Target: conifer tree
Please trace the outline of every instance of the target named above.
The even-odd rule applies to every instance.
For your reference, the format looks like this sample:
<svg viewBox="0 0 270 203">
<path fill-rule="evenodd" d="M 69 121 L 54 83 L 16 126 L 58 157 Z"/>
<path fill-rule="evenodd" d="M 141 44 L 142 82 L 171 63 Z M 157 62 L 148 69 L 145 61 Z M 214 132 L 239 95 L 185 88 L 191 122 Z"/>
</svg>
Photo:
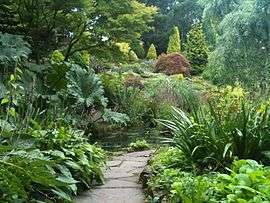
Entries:
<svg viewBox="0 0 270 203">
<path fill-rule="evenodd" d="M 129 53 L 129 61 L 134 62 L 138 61 L 139 60 L 137 55 L 132 49 Z"/>
<path fill-rule="evenodd" d="M 181 43 L 180 34 L 179 30 L 177 26 L 175 26 L 172 30 L 171 34 L 169 38 L 169 41 L 167 50 L 167 54 L 174 53 L 180 53 L 181 51 Z"/>
<path fill-rule="evenodd" d="M 188 58 L 193 68 L 197 73 L 202 71 L 202 68 L 207 64 L 208 60 L 208 48 L 204 33 L 202 27 L 203 26 L 199 23 L 195 23 L 197 24 L 194 24 L 189 32 L 188 31 L 187 38 L 187 42 L 185 47 L 185 51 Z"/>
<path fill-rule="evenodd" d="M 153 60 L 157 58 L 157 54 L 156 49 L 154 45 L 155 44 L 151 44 L 151 45 L 148 51 L 146 58 L 150 60 Z"/>
</svg>

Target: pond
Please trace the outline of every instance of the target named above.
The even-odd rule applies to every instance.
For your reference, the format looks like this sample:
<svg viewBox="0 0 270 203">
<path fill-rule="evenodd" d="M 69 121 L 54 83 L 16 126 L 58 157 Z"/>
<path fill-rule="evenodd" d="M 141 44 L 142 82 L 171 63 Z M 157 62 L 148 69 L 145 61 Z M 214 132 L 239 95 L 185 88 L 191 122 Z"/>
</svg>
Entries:
<svg viewBox="0 0 270 203">
<path fill-rule="evenodd" d="M 152 146 L 163 144 L 165 138 L 164 133 L 156 129 L 147 129 L 143 128 L 141 129 L 129 129 L 121 130 L 114 132 L 110 132 L 106 134 L 102 135 L 97 139 L 97 143 L 102 146 L 102 148 L 108 151 L 117 151 L 120 149 L 124 149 L 128 147 L 128 146 L 131 142 L 135 142 L 137 140 L 145 140 Z"/>
</svg>

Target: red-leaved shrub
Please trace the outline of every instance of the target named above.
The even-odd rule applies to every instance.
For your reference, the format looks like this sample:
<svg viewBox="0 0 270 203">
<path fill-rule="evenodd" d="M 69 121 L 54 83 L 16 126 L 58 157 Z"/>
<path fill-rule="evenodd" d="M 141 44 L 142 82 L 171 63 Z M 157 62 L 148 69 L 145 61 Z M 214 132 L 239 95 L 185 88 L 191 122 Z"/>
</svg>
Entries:
<svg viewBox="0 0 270 203">
<path fill-rule="evenodd" d="M 186 58 L 186 57 L 178 53 L 172 53 L 170 54 L 164 54 L 160 55 L 157 62 L 155 66 L 155 72 L 159 73 L 163 73 L 167 75 L 183 74 L 183 75 L 187 76 L 191 73 L 190 72 L 191 67 L 189 62 Z"/>
</svg>

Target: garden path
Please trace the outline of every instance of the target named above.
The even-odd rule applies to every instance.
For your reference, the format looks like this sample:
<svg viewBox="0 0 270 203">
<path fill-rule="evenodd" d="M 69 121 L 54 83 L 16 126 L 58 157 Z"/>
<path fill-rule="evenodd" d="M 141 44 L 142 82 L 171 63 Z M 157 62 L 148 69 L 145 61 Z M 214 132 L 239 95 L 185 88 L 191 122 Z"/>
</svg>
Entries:
<svg viewBox="0 0 270 203">
<path fill-rule="evenodd" d="M 76 203 L 145 203 L 144 198 L 145 199 L 142 187 L 139 183 L 139 176 L 143 170 L 153 151 L 149 150 L 150 151 L 135 152 L 126 154 L 113 158 L 113 160 L 108 162 L 108 167 L 105 173 L 105 184 L 97 187 L 90 191 L 87 191 L 77 198 L 75 200 Z"/>
</svg>

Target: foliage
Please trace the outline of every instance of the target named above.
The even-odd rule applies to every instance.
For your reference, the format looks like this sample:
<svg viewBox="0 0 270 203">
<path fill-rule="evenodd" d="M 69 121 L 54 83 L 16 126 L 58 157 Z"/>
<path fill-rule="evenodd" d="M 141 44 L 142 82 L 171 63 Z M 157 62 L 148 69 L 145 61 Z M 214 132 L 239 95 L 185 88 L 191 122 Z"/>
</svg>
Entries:
<svg viewBox="0 0 270 203">
<path fill-rule="evenodd" d="M 74 66 L 67 74 L 68 83 L 67 85 L 67 89 L 68 93 L 75 101 L 75 105 L 80 106 L 84 106 L 88 108 L 90 107 L 97 106 L 97 107 L 102 106 L 106 106 L 107 99 L 103 96 L 104 92 L 100 81 L 98 77 L 91 71 L 88 72 L 84 69 L 78 66 Z"/>
<path fill-rule="evenodd" d="M 189 160 L 191 164 L 195 164 L 198 170 L 215 170 L 224 168 L 227 165 L 236 157 L 243 159 L 248 159 L 263 160 L 265 152 L 269 150 L 269 136 L 267 132 L 269 129 L 269 115 L 268 102 L 262 106 L 251 105 L 248 100 L 244 98 L 242 90 L 238 88 L 233 89 L 229 88 L 229 93 L 222 96 L 226 99 L 220 98 L 218 102 L 213 101 L 208 105 L 205 108 L 201 107 L 197 110 L 193 110 L 188 114 L 179 109 L 174 109 L 173 117 L 175 118 L 171 121 L 164 121 L 164 125 L 171 129 L 174 136 L 174 142 Z"/>
<path fill-rule="evenodd" d="M 148 78 L 129 72 L 127 73 L 103 73 L 101 76 L 105 91 L 105 95 L 109 100 L 108 106 L 113 109 L 118 109 L 119 112 L 126 113 L 130 119 L 130 125 L 138 126 L 139 125 L 156 127 L 156 121 L 153 119 L 163 118 L 161 119 L 169 118 L 172 105 L 187 110 L 189 109 L 189 103 L 193 102 L 194 105 L 198 105 L 200 98 L 199 92 L 193 84 L 179 78 L 171 78 L 168 76 L 161 74 L 144 75 Z"/>
<path fill-rule="evenodd" d="M 190 72 L 191 68 L 189 62 L 184 55 L 182 55 L 178 53 L 173 53 L 165 55 L 165 54 L 160 55 L 157 62 L 155 66 L 155 72 L 159 73 L 163 73 L 167 75 L 184 74 L 182 75 L 188 76 Z"/>
<path fill-rule="evenodd" d="M 63 62 L 65 58 L 61 51 L 57 50 L 53 51 L 51 58 L 51 62 L 54 63 L 59 63 Z"/>
<path fill-rule="evenodd" d="M 129 52 L 129 61 L 134 62 L 138 61 L 138 57 L 136 53 L 132 50 Z"/>
<path fill-rule="evenodd" d="M 187 56 L 187 57 L 191 63 L 192 68 L 193 67 L 192 71 L 195 72 L 200 73 L 203 67 L 204 68 L 205 67 L 208 61 L 208 47 L 205 38 L 202 28 L 202 24 L 194 24 L 189 32 L 188 31 L 187 37 L 187 41 L 185 45 L 185 52 Z"/>
<path fill-rule="evenodd" d="M 177 168 L 184 169 L 186 164 L 187 167 L 190 167 L 188 163 L 188 166 L 185 158 L 182 152 L 178 148 L 170 147 L 164 147 L 157 151 L 157 152 L 150 161 L 150 163 L 151 171 L 154 173 L 158 173 L 170 168 Z"/>
<path fill-rule="evenodd" d="M 259 164 L 253 160 L 244 160 L 234 161 L 230 169 L 228 168 L 229 174 L 214 173 L 210 173 L 202 175 L 197 175 L 191 172 L 185 172 L 186 168 L 181 167 L 189 164 L 189 162 L 177 148 L 170 148 L 168 152 L 166 148 L 158 153 L 151 162 L 151 171 L 153 174 L 148 183 L 148 188 L 150 199 L 154 202 L 166 201 L 167 202 L 182 202 L 186 203 L 193 202 L 211 202 L 215 203 L 222 202 L 258 202 L 269 201 L 269 192 L 270 188 L 268 176 L 269 176 L 269 168 Z"/>
<path fill-rule="evenodd" d="M 179 29 L 176 25 L 172 30 L 169 38 L 169 41 L 167 50 L 167 54 L 176 53 L 180 53 L 181 51 L 181 43 Z"/>
<path fill-rule="evenodd" d="M 130 47 L 131 45 L 131 49 L 135 52 L 139 59 L 141 59 L 145 58 L 145 54 L 144 45 L 142 41 L 140 40 L 134 40 L 136 41 L 131 42 Z"/>
<path fill-rule="evenodd" d="M 150 148 L 150 147 L 146 140 L 138 140 L 135 142 L 133 142 L 129 144 L 129 149 L 127 150 L 132 151 L 142 151 Z"/>
<path fill-rule="evenodd" d="M 72 202 L 72 196 L 77 194 L 77 191 L 81 188 L 89 188 L 94 179 L 101 181 L 102 177 L 101 168 L 104 164 L 104 152 L 100 149 L 87 143 L 87 140 L 83 137 L 81 132 L 73 131 L 63 127 L 58 130 L 34 130 L 22 139 L 17 136 L 17 143 L 12 141 L 12 138 L 1 139 L 1 151 L 0 155 L 2 160 L 0 164 L 1 176 L 0 180 L 1 184 L 1 201 L 14 202 L 20 201 L 21 202 L 38 201 L 43 202 L 54 201 L 59 201 Z M 17 147 L 13 146 L 16 143 Z M 10 145 L 4 144 L 9 143 Z"/>
<path fill-rule="evenodd" d="M 153 194 L 151 198 L 153 202 L 157 202 L 164 201 L 175 203 L 180 202 L 187 203 L 192 202 L 190 203 L 208 202 L 209 199 L 206 194 L 207 190 L 212 184 L 211 179 L 207 177 L 201 176 L 195 176 L 191 173 L 183 172 L 178 169 L 170 168 L 166 168 L 161 171 L 148 182 L 149 188 Z"/>
<path fill-rule="evenodd" d="M 148 52 L 146 58 L 151 60 L 155 60 L 157 58 L 157 54 L 156 49 L 154 44 L 151 44 L 151 45 L 148 50 Z"/>
<path fill-rule="evenodd" d="M 147 33 L 143 34 L 143 40 L 145 43 L 146 47 L 150 46 L 151 42 L 157 45 L 157 51 L 159 54 L 166 53 L 168 42 L 168 37 L 170 33 L 174 26 L 178 26 L 181 30 L 181 38 L 184 43 L 186 40 L 186 36 L 191 27 L 194 22 L 198 22 L 202 19 L 203 9 L 201 5 L 199 4 L 197 0 L 140 0 L 148 5 L 152 5 L 157 6 L 161 11 L 156 15 L 152 24 L 154 29 Z"/>
<path fill-rule="evenodd" d="M 214 1 L 209 1 L 205 2 L 206 6 L 205 15 L 205 20 L 208 26 L 212 26 L 213 28 L 211 33 L 214 37 L 216 42 L 214 51 L 211 54 L 209 58 L 209 66 L 207 69 L 205 76 L 216 83 L 227 84 L 232 84 L 237 80 L 250 87 L 254 85 L 254 83 L 268 83 L 269 67 L 269 23 L 265 22 L 266 17 L 269 4 L 264 1 L 258 0 L 254 0 L 250 1 L 246 0 L 242 1 L 226 1 L 222 0 L 217 3 Z M 225 12 L 218 12 L 222 9 Z"/>
<path fill-rule="evenodd" d="M 1 176 L 1 201 L 8 202 L 14 202 L 21 201 L 19 202 L 31 201 L 35 199 L 40 200 L 46 202 L 43 200 L 55 200 L 53 201 L 62 200 L 71 201 L 69 194 L 72 192 L 72 188 L 76 190 L 75 182 L 76 182 L 73 178 L 68 176 L 70 172 L 67 169 L 66 174 L 58 174 L 55 169 L 59 167 L 61 169 L 59 165 L 58 166 L 47 158 L 38 150 L 28 152 L 21 150 L 15 151 L 1 153 L 2 160 L 0 164 Z M 48 190 L 48 196 L 44 195 L 44 191 Z M 65 169 L 63 167 L 63 172 Z"/>
<path fill-rule="evenodd" d="M 270 200 L 269 194 L 270 186 L 269 180 L 268 178 L 270 173 L 269 168 L 259 164 L 255 161 L 251 160 L 240 160 L 233 163 L 232 169 L 230 175 L 222 174 L 218 175 L 217 185 L 213 188 L 218 191 L 216 197 L 217 201 L 232 202 L 238 201 L 247 202 L 261 202 L 266 201 L 266 202 Z"/>
<path fill-rule="evenodd" d="M 57 150 L 51 154 L 56 160 L 60 161 L 61 165 L 65 166 L 72 171 L 73 177 L 80 183 L 82 188 L 89 188 L 91 185 L 93 180 L 96 180 L 102 182 L 103 178 L 101 169 L 105 164 L 104 160 L 105 160 L 104 152 L 101 149 L 89 144 L 84 136 L 82 131 L 78 131 L 63 127 L 59 128 L 60 129 L 36 130 L 33 131 L 33 137 L 36 142 L 37 147 L 43 150 Z M 61 157 L 63 159 L 61 162 Z"/>
<path fill-rule="evenodd" d="M 48 56 L 51 51 L 57 47 L 65 46 L 65 58 L 66 60 L 78 51 L 91 50 L 91 54 L 95 55 L 97 50 L 101 47 L 109 52 L 112 45 L 118 42 L 130 42 L 139 38 L 141 34 L 149 30 L 148 26 L 156 12 L 156 8 L 152 7 L 147 7 L 135 0 L 131 1 L 127 0 L 121 1 L 113 0 L 109 5 L 106 0 L 102 0 L 97 2 L 92 0 L 88 1 L 84 0 L 79 1 L 73 0 L 69 2 L 63 1 L 56 1 L 50 0 L 46 2 L 41 1 L 35 4 L 28 0 L 21 1 L 17 0 L 10 5 L 11 11 L 22 26 L 24 35 L 29 36 L 31 44 L 33 48 L 33 54 L 38 64 L 42 58 Z M 99 58 L 104 58 L 100 54 Z"/>
<path fill-rule="evenodd" d="M 16 68 L 17 64 L 21 62 L 22 60 L 27 58 L 30 53 L 29 44 L 23 40 L 21 36 L 19 36 L 7 34 L 0 33 L 0 64 L 3 69 L 3 72 L 7 72 L 8 73 L 12 72 Z"/>
<path fill-rule="evenodd" d="M 153 99 L 155 104 L 160 104 L 160 107 L 156 105 L 158 118 L 169 118 L 171 110 L 171 106 L 177 107 L 182 109 L 185 111 L 190 111 L 190 106 L 198 107 L 200 103 L 200 93 L 193 83 L 190 83 L 186 80 L 178 80 L 178 78 L 165 76 L 167 75 L 163 75 L 163 74 L 151 79 L 145 83 L 145 85 L 147 94 Z"/>
</svg>

